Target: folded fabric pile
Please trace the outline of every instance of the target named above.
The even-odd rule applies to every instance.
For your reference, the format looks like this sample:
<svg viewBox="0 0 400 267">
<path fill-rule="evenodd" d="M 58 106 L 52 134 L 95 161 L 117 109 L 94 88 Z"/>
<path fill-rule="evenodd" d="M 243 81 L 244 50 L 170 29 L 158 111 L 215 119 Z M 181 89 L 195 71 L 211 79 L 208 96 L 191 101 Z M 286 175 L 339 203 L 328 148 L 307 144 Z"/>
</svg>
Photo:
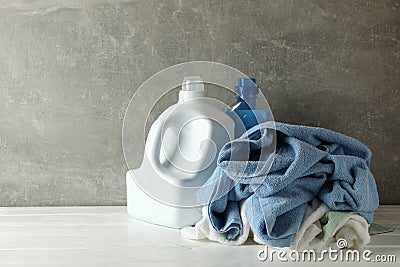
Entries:
<svg viewBox="0 0 400 267">
<path fill-rule="evenodd" d="M 370 242 L 369 229 L 367 222 L 364 218 L 352 212 L 340 212 L 330 211 L 328 207 L 318 199 L 314 199 L 309 203 L 306 214 L 299 230 L 292 242 L 289 248 L 300 251 L 308 249 L 312 249 L 319 252 L 330 247 L 336 248 L 337 240 L 344 238 L 347 242 L 346 248 L 360 249 Z M 207 215 L 207 207 L 203 207 L 203 218 L 193 227 L 185 227 L 180 231 L 184 238 L 197 240 L 206 239 L 228 245 L 241 245 L 245 243 L 251 234 L 250 226 L 247 218 L 245 206 L 241 204 L 241 216 L 243 228 L 243 232 L 236 239 L 228 240 L 225 234 L 218 232 L 213 227 Z M 252 239 L 257 243 L 264 244 L 255 234 Z"/>
<path fill-rule="evenodd" d="M 373 214 L 379 203 L 376 185 L 370 169 L 371 152 L 364 144 L 352 138 L 321 128 L 292 125 L 281 123 L 266 122 L 252 128 L 241 137 L 228 143 L 221 149 L 215 171 L 206 183 L 198 192 L 198 198 L 201 203 L 210 203 L 203 208 L 203 218 L 195 227 L 182 229 L 182 235 L 187 238 L 196 239 L 206 238 L 226 244 L 239 245 L 245 241 L 252 230 L 256 241 L 274 247 L 289 247 L 295 249 L 322 249 L 333 244 L 339 238 L 345 238 L 351 247 L 360 248 L 369 242 L 368 225 L 372 222 Z M 273 156 L 263 158 L 262 154 L 269 155 L 276 132 L 276 150 Z M 225 188 L 232 188 L 228 193 L 219 198 L 219 193 Z M 272 165 L 269 164 L 273 157 Z"/>
</svg>

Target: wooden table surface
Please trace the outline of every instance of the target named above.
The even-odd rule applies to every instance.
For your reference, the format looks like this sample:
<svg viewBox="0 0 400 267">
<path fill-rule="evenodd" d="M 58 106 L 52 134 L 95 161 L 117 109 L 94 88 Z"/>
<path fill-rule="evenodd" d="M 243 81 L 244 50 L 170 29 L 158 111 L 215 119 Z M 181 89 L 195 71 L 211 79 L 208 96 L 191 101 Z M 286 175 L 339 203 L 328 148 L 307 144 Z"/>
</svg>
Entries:
<svg viewBox="0 0 400 267">
<path fill-rule="evenodd" d="M 276 264 L 296 264 L 296 266 L 309 266 L 311 263 L 300 263 L 262 262 L 257 259 L 257 252 L 264 247 L 248 241 L 244 246 L 235 247 L 227 246 L 208 241 L 194 241 L 181 239 L 180 231 L 153 225 L 130 218 L 126 212 L 126 207 L 42 207 L 40 208 L 0 208 L 0 266 L 173 266 L 270 266 Z M 375 254 L 395 255 L 398 263 L 400 259 L 400 206 L 381 206 L 375 214 L 375 222 L 397 228 L 395 232 L 376 236 L 372 236 L 372 241 L 368 248 Z M 328 260 L 323 265 L 343 265 L 343 263 L 332 262 Z M 349 263 L 358 266 L 364 266 L 365 262 Z M 397 265 L 386 263 L 374 263 L 374 266 L 385 265 Z M 312 263 L 316 266 L 322 263 Z"/>
</svg>

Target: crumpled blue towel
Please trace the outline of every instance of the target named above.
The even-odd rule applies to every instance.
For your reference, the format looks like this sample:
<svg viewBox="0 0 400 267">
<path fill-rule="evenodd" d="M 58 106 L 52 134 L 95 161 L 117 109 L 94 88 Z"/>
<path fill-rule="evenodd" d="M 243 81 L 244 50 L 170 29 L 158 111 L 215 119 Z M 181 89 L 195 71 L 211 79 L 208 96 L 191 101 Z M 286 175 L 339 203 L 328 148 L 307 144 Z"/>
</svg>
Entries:
<svg viewBox="0 0 400 267">
<path fill-rule="evenodd" d="M 198 200 L 203 203 L 208 203 L 208 215 L 213 226 L 219 233 L 225 233 L 228 240 L 232 240 L 242 233 L 242 223 L 240 218 L 239 201 L 249 198 L 246 202 L 246 210 L 250 225 L 255 235 L 268 245 L 276 247 L 289 247 L 299 228 L 306 211 L 307 203 L 316 197 L 320 198 L 331 210 L 344 211 L 353 211 L 364 217 L 368 223 L 372 223 L 373 213 L 379 203 L 376 185 L 370 169 L 371 152 L 365 145 L 354 139 L 332 131 L 321 128 L 266 122 L 250 129 L 241 137 L 226 144 L 220 151 L 217 166 L 213 174 L 205 184 L 197 193 Z M 271 149 L 274 130 L 276 130 L 276 149 L 271 169 L 266 168 L 271 157 L 260 157 L 261 152 Z M 215 197 L 225 188 L 232 188 L 229 192 L 221 197 Z"/>
</svg>

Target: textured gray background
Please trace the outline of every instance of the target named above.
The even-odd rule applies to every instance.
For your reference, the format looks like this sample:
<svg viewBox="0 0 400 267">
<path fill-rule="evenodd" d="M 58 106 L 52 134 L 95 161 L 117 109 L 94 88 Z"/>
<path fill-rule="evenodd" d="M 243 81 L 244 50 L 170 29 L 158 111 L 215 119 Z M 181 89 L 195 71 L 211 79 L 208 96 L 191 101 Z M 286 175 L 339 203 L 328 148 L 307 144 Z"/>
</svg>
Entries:
<svg viewBox="0 0 400 267">
<path fill-rule="evenodd" d="M 228 64 L 256 78 L 268 99 L 277 120 L 287 122 L 325 127 L 357 138 L 366 143 L 373 152 L 372 168 L 377 181 L 382 203 L 400 203 L 399 163 L 400 59 L 400 1 L 196 1 L 69 1 L 0 1 L 0 206 L 72 205 L 105 205 L 126 204 L 124 176 L 126 169 L 121 146 L 121 128 L 123 116 L 128 103 L 137 87 L 154 73 L 176 63 L 195 60 L 209 60 Z M 172 95 L 166 102 L 175 102 Z"/>
</svg>

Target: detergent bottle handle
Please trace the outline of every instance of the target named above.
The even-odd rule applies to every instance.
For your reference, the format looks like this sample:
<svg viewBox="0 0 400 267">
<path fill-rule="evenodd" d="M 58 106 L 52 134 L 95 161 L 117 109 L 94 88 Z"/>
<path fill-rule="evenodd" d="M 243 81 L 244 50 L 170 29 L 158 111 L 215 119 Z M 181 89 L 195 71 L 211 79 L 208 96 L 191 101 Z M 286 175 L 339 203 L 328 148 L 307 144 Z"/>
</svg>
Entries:
<svg viewBox="0 0 400 267">
<path fill-rule="evenodd" d="M 164 168 L 160 161 L 160 152 L 162 148 L 162 144 L 163 128 L 165 125 L 162 123 L 154 123 L 151 128 L 152 128 L 149 133 L 149 136 L 151 133 L 152 137 L 147 139 L 152 140 L 152 142 L 148 144 L 145 149 L 149 151 L 146 151 L 149 161 L 156 172 L 157 173 L 168 180 L 172 181 L 177 179 L 178 178 L 184 178 L 182 177 L 177 177 L 178 173 L 177 173 L 173 176 L 166 170 L 164 170 Z"/>
<path fill-rule="evenodd" d="M 161 168 L 161 165 L 159 157 L 161 149 L 162 137 L 162 132 L 163 124 L 161 123 L 153 123 L 151 131 L 149 132 L 149 136 L 151 134 L 153 138 L 149 138 L 148 136 L 148 140 L 151 140 L 149 144 L 146 144 L 146 148 L 148 148 L 148 151 L 146 151 L 147 155 L 148 158 L 154 168 L 159 172 Z"/>
</svg>

